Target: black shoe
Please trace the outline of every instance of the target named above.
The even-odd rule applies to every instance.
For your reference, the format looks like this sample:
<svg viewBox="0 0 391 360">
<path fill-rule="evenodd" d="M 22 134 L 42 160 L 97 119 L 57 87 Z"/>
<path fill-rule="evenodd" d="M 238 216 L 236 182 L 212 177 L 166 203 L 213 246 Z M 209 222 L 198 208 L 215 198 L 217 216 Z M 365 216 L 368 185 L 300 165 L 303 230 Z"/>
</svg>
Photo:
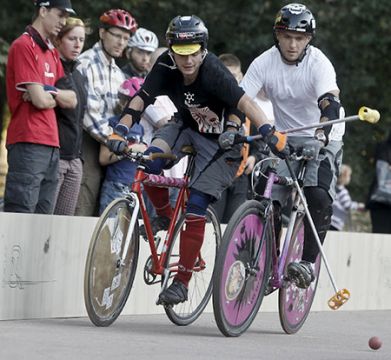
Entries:
<svg viewBox="0 0 391 360">
<path fill-rule="evenodd" d="M 168 217 L 164 216 L 157 216 L 151 220 L 151 225 L 153 234 L 156 235 L 158 231 L 167 231 L 170 223 L 170 219 Z M 142 225 L 140 227 L 140 235 L 141 235 L 146 238 L 147 237 L 145 227 L 146 226 Z"/>
<path fill-rule="evenodd" d="M 159 296 L 158 304 L 169 305 L 175 305 L 179 303 L 187 301 L 188 297 L 188 290 L 185 285 L 181 282 L 177 280 L 174 280 L 172 284 L 162 292 Z"/>
<path fill-rule="evenodd" d="M 297 287 L 305 289 L 309 287 L 311 283 L 315 278 L 313 267 L 311 263 L 307 261 L 303 261 L 297 262 L 293 262 L 288 264 L 287 271 L 288 278 L 295 283 Z"/>
</svg>

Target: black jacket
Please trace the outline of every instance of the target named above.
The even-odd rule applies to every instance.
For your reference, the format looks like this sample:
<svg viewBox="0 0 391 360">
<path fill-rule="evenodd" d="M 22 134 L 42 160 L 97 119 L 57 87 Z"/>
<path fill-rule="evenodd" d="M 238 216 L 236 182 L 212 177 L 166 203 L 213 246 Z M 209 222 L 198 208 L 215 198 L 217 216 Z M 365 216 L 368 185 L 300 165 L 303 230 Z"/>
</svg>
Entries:
<svg viewBox="0 0 391 360">
<path fill-rule="evenodd" d="M 81 158 L 82 132 L 83 119 L 87 102 L 87 94 L 86 85 L 87 79 L 75 68 L 78 64 L 77 61 L 69 61 L 61 60 L 64 68 L 65 76 L 57 81 L 56 86 L 57 88 L 65 90 L 72 90 L 76 92 L 77 100 L 77 105 L 75 109 L 64 109 L 56 106 L 56 113 L 59 132 L 60 144 L 60 158 L 64 160 L 70 160 L 78 158 Z"/>
<path fill-rule="evenodd" d="M 391 132 L 386 141 L 380 143 L 376 146 L 375 155 L 375 167 L 378 160 L 382 160 L 388 162 L 391 166 Z M 385 208 L 390 208 L 389 205 L 377 202 L 371 201 L 370 198 L 377 184 L 377 177 L 375 172 L 374 178 L 370 186 L 369 192 L 366 204 L 367 209 L 382 208 L 387 207 Z"/>
</svg>

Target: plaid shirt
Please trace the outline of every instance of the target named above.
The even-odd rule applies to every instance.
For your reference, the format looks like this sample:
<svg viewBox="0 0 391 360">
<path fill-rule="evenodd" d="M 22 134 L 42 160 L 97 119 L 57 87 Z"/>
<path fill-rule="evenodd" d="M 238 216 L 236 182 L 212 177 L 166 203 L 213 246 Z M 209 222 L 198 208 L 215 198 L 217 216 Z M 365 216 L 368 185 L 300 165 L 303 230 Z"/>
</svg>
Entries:
<svg viewBox="0 0 391 360">
<path fill-rule="evenodd" d="M 118 101 L 118 90 L 120 86 L 125 79 L 123 72 L 116 64 L 114 59 L 108 60 L 102 48 L 101 42 L 99 40 L 93 47 L 80 55 L 79 59 L 80 63 L 78 69 L 88 80 L 87 88 L 88 92 L 87 105 L 83 121 L 84 128 L 89 134 L 100 142 L 104 142 L 111 133 L 111 129 L 107 120 L 114 115 L 114 111 Z"/>
</svg>

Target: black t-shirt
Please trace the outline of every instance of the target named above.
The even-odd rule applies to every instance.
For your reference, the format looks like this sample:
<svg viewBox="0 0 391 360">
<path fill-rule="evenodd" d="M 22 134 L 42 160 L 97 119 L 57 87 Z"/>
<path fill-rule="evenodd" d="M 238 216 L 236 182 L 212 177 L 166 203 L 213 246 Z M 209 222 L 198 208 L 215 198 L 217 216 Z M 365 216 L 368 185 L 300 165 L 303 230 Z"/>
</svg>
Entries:
<svg viewBox="0 0 391 360">
<path fill-rule="evenodd" d="M 161 95 L 167 95 L 174 103 L 185 126 L 190 127 L 208 136 L 215 137 L 224 131 L 224 119 L 231 113 L 237 114 L 236 106 L 244 93 L 243 89 L 238 86 L 237 82 L 233 76 L 229 71 L 214 54 L 208 53 L 200 67 L 198 77 L 192 84 L 185 86 L 183 77 L 181 73 L 176 67 L 167 51 L 159 57 L 151 71 L 148 75 L 142 87 L 150 96 L 155 97 Z"/>
</svg>

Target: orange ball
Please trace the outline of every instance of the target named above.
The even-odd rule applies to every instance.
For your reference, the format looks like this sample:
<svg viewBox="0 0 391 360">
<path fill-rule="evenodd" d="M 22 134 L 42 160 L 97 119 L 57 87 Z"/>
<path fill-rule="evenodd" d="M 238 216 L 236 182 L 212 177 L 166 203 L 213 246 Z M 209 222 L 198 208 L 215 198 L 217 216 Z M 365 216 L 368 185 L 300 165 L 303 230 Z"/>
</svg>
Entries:
<svg viewBox="0 0 391 360">
<path fill-rule="evenodd" d="M 368 343 L 370 348 L 374 350 L 378 350 L 382 345 L 382 342 L 379 337 L 375 336 L 370 338 Z"/>
</svg>

